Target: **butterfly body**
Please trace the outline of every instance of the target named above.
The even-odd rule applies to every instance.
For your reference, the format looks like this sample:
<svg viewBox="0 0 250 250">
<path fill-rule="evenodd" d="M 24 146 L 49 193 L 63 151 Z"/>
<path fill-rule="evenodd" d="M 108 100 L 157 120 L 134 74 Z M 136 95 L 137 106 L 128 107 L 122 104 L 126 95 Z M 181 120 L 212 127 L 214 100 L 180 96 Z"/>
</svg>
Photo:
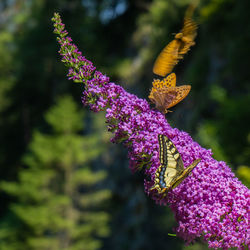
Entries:
<svg viewBox="0 0 250 250">
<path fill-rule="evenodd" d="M 190 173 L 194 168 L 199 163 L 201 159 L 196 160 L 190 165 L 184 169 L 184 165 L 181 157 L 178 151 L 172 141 L 166 136 L 162 135 L 158 135 L 159 146 L 160 150 L 159 156 L 161 165 L 158 168 L 155 174 L 154 186 L 150 189 L 152 190 L 156 189 L 160 195 L 163 193 L 166 195 L 170 189 L 173 189 L 179 185 Z"/>
</svg>

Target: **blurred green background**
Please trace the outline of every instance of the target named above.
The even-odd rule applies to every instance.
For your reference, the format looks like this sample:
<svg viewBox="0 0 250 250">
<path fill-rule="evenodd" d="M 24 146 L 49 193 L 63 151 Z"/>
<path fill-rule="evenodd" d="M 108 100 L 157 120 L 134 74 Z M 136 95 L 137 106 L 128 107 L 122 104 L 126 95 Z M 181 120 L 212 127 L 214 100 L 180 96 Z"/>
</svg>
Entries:
<svg viewBox="0 0 250 250">
<path fill-rule="evenodd" d="M 50 19 L 55 11 L 60 13 L 72 38 L 89 60 L 93 61 L 97 68 L 126 89 L 142 98 L 147 98 L 153 77 L 152 68 L 155 59 L 161 50 L 182 27 L 185 10 L 192 1 L 188 0 L 0 0 L 0 187 L 0 250 L 7 250 L 52 250 L 67 249 L 72 250 L 117 249 L 125 250 L 178 249 L 198 250 L 208 248 L 201 240 L 187 247 L 181 239 L 168 235 L 176 224 L 173 215 L 168 207 L 158 206 L 145 195 L 143 189 L 143 173 L 132 174 L 128 168 L 127 150 L 120 145 L 113 145 L 109 142 L 110 136 L 105 126 L 104 113 L 92 113 L 82 107 L 81 100 L 82 86 L 67 80 L 67 70 L 60 61 L 59 49 Z M 177 76 L 177 84 L 192 84 L 192 90 L 188 97 L 172 109 L 174 112 L 167 115 L 168 120 L 172 126 L 186 131 L 203 146 L 212 149 L 216 159 L 226 161 L 244 184 L 249 186 L 250 182 L 249 162 L 250 158 L 250 72 L 249 68 L 250 48 L 250 0 L 201 0 L 196 10 L 194 18 L 199 25 L 197 43 L 175 69 Z"/>
</svg>

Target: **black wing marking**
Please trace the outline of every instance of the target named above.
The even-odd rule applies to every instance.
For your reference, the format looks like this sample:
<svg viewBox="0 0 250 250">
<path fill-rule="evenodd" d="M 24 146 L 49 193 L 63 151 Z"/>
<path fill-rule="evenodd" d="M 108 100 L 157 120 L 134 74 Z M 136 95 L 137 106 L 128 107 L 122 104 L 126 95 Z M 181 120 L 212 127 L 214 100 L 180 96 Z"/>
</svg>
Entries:
<svg viewBox="0 0 250 250">
<path fill-rule="evenodd" d="M 163 165 L 167 165 L 167 153 L 166 138 L 164 135 L 160 135 L 159 133 L 158 137 L 159 145 L 159 154 L 160 164 Z"/>
</svg>

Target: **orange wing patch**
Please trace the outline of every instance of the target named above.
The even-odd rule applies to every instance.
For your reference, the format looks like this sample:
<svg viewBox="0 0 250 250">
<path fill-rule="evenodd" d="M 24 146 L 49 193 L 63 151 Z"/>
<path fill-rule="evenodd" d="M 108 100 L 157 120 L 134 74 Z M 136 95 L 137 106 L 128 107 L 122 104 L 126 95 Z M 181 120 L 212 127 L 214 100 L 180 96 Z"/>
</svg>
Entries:
<svg viewBox="0 0 250 250">
<path fill-rule="evenodd" d="M 184 85 L 176 87 L 175 86 L 174 90 L 176 94 L 176 96 L 172 101 L 167 108 L 170 108 L 174 106 L 184 99 L 189 93 L 191 89 L 191 86 L 189 85 Z"/>
<path fill-rule="evenodd" d="M 152 84 L 153 84 L 153 87 L 156 88 L 171 87 L 175 87 L 176 85 L 176 74 L 174 73 L 169 74 L 166 78 L 162 79 L 164 80 L 155 79 Z"/>
<path fill-rule="evenodd" d="M 161 52 L 157 58 L 154 64 L 153 69 L 154 74 L 164 77 L 173 70 L 173 67 L 177 64 L 179 60 L 178 55 L 179 48 L 181 47 L 181 41 L 176 39 L 175 39 L 169 43 Z"/>
<path fill-rule="evenodd" d="M 197 35 L 197 24 L 190 18 L 185 18 L 184 21 L 184 26 L 181 32 L 182 34 L 182 35 L 181 39 L 182 43 L 179 49 L 178 53 L 181 58 L 179 59 L 182 59 L 184 54 L 185 54 L 189 51 L 191 46 L 195 45 L 195 44 L 194 40 Z M 175 37 L 178 36 L 179 32 L 178 34 L 177 33 Z"/>
</svg>

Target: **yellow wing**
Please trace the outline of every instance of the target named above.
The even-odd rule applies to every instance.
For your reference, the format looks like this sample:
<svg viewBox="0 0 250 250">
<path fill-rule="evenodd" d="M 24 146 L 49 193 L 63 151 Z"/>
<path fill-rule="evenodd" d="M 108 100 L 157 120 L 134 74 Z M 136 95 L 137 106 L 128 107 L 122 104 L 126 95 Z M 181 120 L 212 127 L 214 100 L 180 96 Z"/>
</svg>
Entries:
<svg viewBox="0 0 250 250">
<path fill-rule="evenodd" d="M 157 58 L 154 64 L 153 69 L 154 74 L 164 77 L 173 70 L 174 66 L 178 63 L 178 52 L 180 48 L 181 44 L 181 41 L 175 39 L 169 43 L 161 52 Z"/>
</svg>

